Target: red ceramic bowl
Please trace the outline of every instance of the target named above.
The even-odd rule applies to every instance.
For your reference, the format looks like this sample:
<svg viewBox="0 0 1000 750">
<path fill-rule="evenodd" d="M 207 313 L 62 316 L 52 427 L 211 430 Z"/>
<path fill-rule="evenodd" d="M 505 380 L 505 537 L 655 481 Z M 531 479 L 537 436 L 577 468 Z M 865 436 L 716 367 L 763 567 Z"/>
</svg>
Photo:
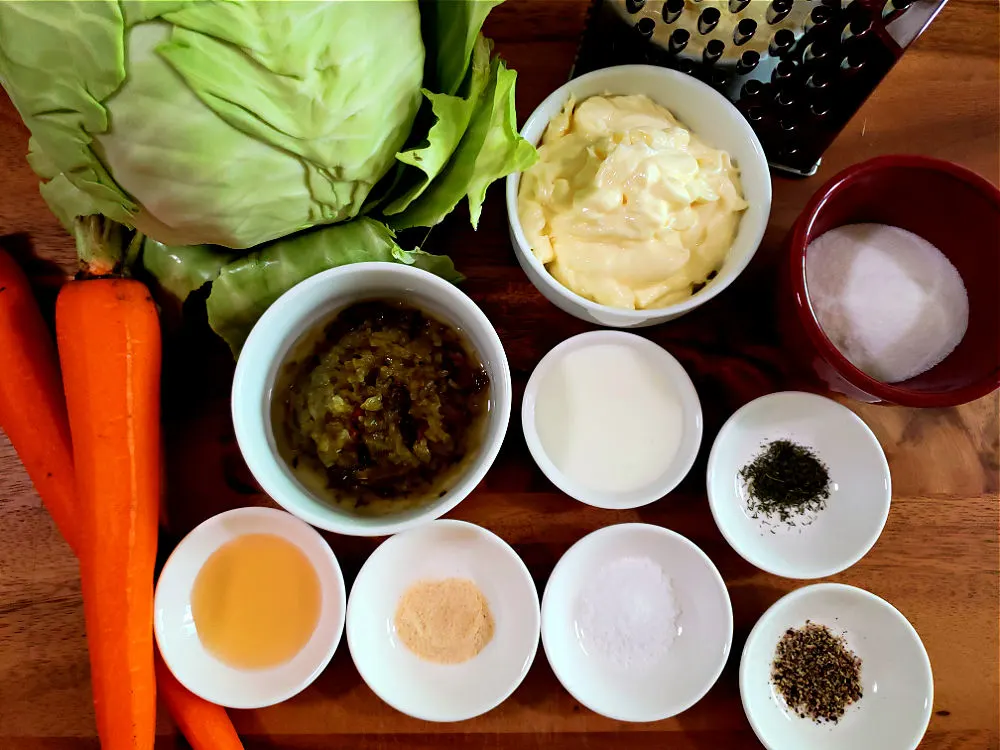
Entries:
<svg viewBox="0 0 1000 750">
<path fill-rule="evenodd" d="M 796 222 L 788 239 L 789 253 L 786 269 L 785 317 L 795 350 L 804 354 L 810 368 L 832 390 L 862 401 L 918 407 L 945 407 L 970 402 L 1000 387 L 1000 190 L 971 171 L 948 162 L 921 156 L 900 155 L 879 157 L 850 167 L 831 179 L 813 197 Z M 969 327 L 961 343 L 947 358 L 932 369 L 909 380 L 893 384 L 882 383 L 857 369 L 838 351 L 819 326 L 808 299 L 805 273 L 807 248 L 814 239 L 836 226 L 868 222 L 897 226 L 924 237 L 944 253 L 959 271 L 969 295 Z"/>
</svg>

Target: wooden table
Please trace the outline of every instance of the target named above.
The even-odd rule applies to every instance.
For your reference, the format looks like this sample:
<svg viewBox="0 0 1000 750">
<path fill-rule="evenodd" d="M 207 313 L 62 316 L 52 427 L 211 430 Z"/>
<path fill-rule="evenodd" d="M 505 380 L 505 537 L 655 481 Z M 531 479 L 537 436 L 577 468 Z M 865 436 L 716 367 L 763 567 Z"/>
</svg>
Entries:
<svg viewBox="0 0 1000 750">
<path fill-rule="evenodd" d="M 681 487 L 667 499 L 638 511 L 613 512 L 587 508 L 556 492 L 531 463 L 515 417 L 500 457 L 482 486 L 450 515 L 489 527 L 514 545 L 535 575 L 540 590 L 560 554 L 583 535 L 607 524 L 638 520 L 669 526 L 692 539 L 714 559 L 729 584 L 737 623 L 732 655 L 720 681 L 700 704 L 672 720 L 636 726 L 611 721 L 580 707 L 559 685 L 540 651 L 525 682 L 503 706 L 477 719 L 453 725 L 431 725 L 402 715 L 382 704 L 360 680 L 343 642 L 330 668 L 311 689 L 283 705 L 233 715 L 248 748 L 589 748 L 676 748 L 734 750 L 759 747 L 741 710 L 737 684 L 739 654 L 752 623 L 778 598 L 802 584 L 760 573 L 738 557 L 721 538 L 708 512 L 703 479 L 708 447 L 724 419 L 747 400 L 787 386 L 768 315 L 772 265 L 785 233 L 813 190 L 847 164 L 886 152 L 933 154 L 965 165 L 998 182 L 998 12 L 995 0 L 953 0 L 832 146 L 817 177 L 803 181 L 776 178 L 771 225 L 756 262 L 738 284 L 696 314 L 648 332 L 689 367 L 706 409 L 706 432 L 699 462 Z M 874 430 L 889 456 L 894 486 L 893 508 L 880 542 L 864 560 L 834 579 L 869 589 L 896 605 L 918 629 L 929 651 L 936 678 L 934 714 L 923 747 L 941 750 L 986 750 L 1000 747 L 998 662 L 998 403 L 996 394 L 960 408 L 924 411 L 849 404 Z M 10 445 L 0 432 L 0 748 L 10 750 L 79 750 L 96 747 L 83 620 L 75 561 L 42 508 Z M 234 446 L 227 397 L 231 359 L 197 324 L 183 334 L 206 354 L 185 369 L 169 349 L 166 400 L 171 532 L 178 536 L 214 511 L 265 501 L 254 489 Z M 508 245 L 501 187 L 492 188 L 478 234 L 458 215 L 434 234 L 434 250 L 451 254 L 470 279 L 465 288 L 493 320 L 508 351 L 518 390 L 544 352 L 586 326 L 550 306 L 525 279 Z M 518 72 L 518 105 L 522 118 L 566 78 L 587 7 L 584 1 L 512 0 L 491 15 L 486 31 Z M 15 241 L 45 300 L 73 267 L 73 245 L 46 210 L 24 158 L 28 135 L 6 98 L 0 104 L 0 234 L 25 233 Z M 350 580 L 377 542 L 329 537 Z M 162 710 L 158 748 L 183 747 Z"/>
</svg>

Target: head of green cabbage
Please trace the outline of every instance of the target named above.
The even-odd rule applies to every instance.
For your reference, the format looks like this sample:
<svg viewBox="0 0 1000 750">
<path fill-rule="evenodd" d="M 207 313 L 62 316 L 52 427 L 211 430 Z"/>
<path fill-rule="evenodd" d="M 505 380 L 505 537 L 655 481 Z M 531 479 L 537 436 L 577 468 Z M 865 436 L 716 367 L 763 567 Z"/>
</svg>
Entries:
<svg viewBox="0 0 1000 750">
<path fill-rule="evenodd" d="M 31 132 L 28 161 L 42 180 L 40 190 L 55 215 L 76 238 L 82 259 L 92 252 L 83 246 L 95 237 L 118 237 L 129 249 L 126 260 L 177 301 L 210 282 L 209 323 L 237 351 L 262 310 L 295 282 L 336 265 L 373 260 L 412 263 L 451 280 L 459 278 L 450 259 L 398 247 L 392 230 L 434 226 L 466 199 L 472 225 L 477 226 L 487 187 L 502 176 L 529 167 L 538 155 L 517 132 L 514 105 L 515 73 L 492 55 L 492 44 L 480 32 L 488 13 L 503 0 L 51 0 L 44 2 L 0 2 L 0 82 Z M 94 231 L 95 223 L 121 225 L 121 231 Z"/>
<path fill-rule="evenodd" d="M 386 217 L 411 211 L 396 224 L 432 223 L 454 207 L 412 206 L 447 170 L 490 83 L 490 47 L 478 31 L 496 0 L 293 0 L 282 2 L 241 2 L 230 0 L 73 0 L 0 3 L 0 80 L 32 133 L 30 163 L 43 180 L 42 194 L 67 227 L 76 215 L 101 214 L 168 245 L 208 244 L 244 249 L 312 227 L 387 208 Z M 500 143 L 500 162 L 530 156 L 522 143 Z M 461 187 L 468 189 L 476 180 L 474 158 Z M 432 174 L 423 166 L 423 154 L 438 166 Z"/>
</svg>

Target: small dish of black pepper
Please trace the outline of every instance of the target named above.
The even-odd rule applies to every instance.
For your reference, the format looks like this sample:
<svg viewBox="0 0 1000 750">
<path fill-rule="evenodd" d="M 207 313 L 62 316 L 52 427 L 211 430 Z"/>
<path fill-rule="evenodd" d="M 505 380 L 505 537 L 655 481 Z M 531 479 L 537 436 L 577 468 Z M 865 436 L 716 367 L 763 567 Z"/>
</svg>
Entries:
<svg viewBox="0 0 1000 750">
<path fill-rule="evenodd" d="M 918 634 L 901 613 L 884 600 L 864 590 L 847 585 L 826 583 L 803 587 L 783 597 L 760 618 L 746 642 L 740 664 L 740 688 L 743 705 L 751 725 L 763 745 L 770 750 L 915 750 L 928 725 L 933 704 L 933 678 L 929 659 Z"/>
<path fill-rule="evenodd" d="M 844 715 L 847 708 L 863 698 L 861 675 L 862 662 L 849 647 L 844 634 L 836 634 L 826 625 L 807 620 L 801 627 L 789 627 L 778 642 L 772 664 L 771 681 L 789 709 L 801 718 L 807 718 L 816 722 L 838 722 Z"/>
<path fill-rule="evenodd" d="M 738 410 L 721 429 L 715 441 L 708 463 L 708 497 L 713 516 L 722 534 L 738 554 L 757 567 L 780 577 L 809 579 L 834 575 L 857 563 L 875 545 L 888 516 L 891 494 L 891 480 L 888 462 L 876 436 L 853 411 L 829 398 L 801 392 L 781 392 L 758 398 Z"/>
</svg>

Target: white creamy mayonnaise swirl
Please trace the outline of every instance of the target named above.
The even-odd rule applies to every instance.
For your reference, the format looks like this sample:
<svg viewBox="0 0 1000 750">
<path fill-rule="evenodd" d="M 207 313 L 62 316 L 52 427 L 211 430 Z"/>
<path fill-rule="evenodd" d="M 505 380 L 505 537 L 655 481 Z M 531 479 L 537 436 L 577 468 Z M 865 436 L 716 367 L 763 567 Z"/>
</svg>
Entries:
<svg viewBox="0 0 1000 750">
<path fill-rule="evenodd" d="M 678 122 L 668 110 L 642 95 L 591 97 L 577 104 L 572 98 L 549 124 L 539 147 L 539 161 L 522 175 L 519 192 L 519 215 L 525 235 L 534 253 L 558 281 L 579 295 L 608 306 L 634 309 L 663 307 L 687 299 L 723 264 L 746 206 L 737 170 L 727 152 L 711 148 Z"/>
</svg>

